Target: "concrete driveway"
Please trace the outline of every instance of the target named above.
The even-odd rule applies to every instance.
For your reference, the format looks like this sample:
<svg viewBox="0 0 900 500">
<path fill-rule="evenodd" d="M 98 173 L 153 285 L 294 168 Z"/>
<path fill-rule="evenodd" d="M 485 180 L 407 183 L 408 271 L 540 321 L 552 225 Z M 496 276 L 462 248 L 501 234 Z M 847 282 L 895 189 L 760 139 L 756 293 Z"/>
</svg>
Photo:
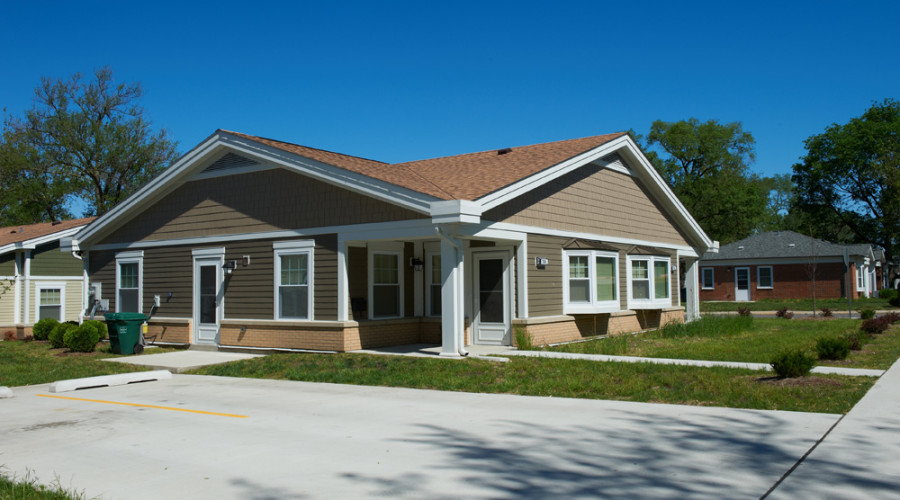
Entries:
<svg viewBox="0 0 900 500">
<path fill-rule="evenodd" d="M 590 498 L 760 498 L 839 418 L 835 415 L 463 393 L 180 375 L 170 380 L 57 394 L 49 394 L 47 385 L 15 388 L 15 398 L 0 401 L 0 462 L 7 472 L 22 475 L 31 470 L 43 483 L 58 479 L 62 486 L 109 499 L 208 498 L 274 499 L 293 498 Z"/>
</svg>

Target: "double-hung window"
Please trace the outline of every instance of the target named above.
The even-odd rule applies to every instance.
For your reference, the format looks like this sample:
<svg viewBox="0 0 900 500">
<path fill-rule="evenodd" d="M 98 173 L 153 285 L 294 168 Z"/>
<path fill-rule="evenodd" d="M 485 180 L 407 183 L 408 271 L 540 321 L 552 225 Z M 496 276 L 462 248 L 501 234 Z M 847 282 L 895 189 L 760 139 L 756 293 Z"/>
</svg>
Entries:
<svg viewBox="0 0 900 500">
<path fill-rule="evenodd" d="M 865 273 L 866 273 L 864 265 L 857 265 L 856 267 L 857 287 L 857 291 L 865 291 Z"/>
<path fill-rule="evenodd" d="M 129 251 L 116 254 L 117 271 L 116 280 L 116 312 L 142 312 L 142 298 L 143 251 Z"/>
<path fill-rule="evenodd" d="M 65 283 L 39 283 L 36 285 L 37 297 L 37 309 L 35 313 L 37 319 L 52 318 L 60 321 L 64 321 L 65 287 Z"/>
<path fill-rule="evenodd" d="M 773 268 L 770 266 L 762 266 L 757 268 L 757 289 L 773 289 Z"/>
<path fill-rule="evenodd" d="M 671 261 L 669 257 L 633 256 L 628 256 L 629 284 L 629 308 L 654 308 L 671 306 L 671 287 L 669 270 Z"/>
<path fill-rule="evenodd" d="M 702 268 L 702 281 L 701 285 L 703 290 L 704 289 L 710 290 L 714 289 L 714 268 Z"/>
<path fill-rule="evenodd" d="M 310 240 L 275 242 L 273 246 L 275 255 L 275 319 L 294 320 L 313 320 L 313 281 L 314 241 Z"/>
<path fill-rule="evenodd" d="M 441 273 L 441 256 L 440 252 L 430 252 L 426 254 L 426 272 L 428 279 L 426 292 L 427 296 L 428 311 L 425 313 L 430 316 L 441 316 L 442 302 L 441 288 L 442 284 Z"/>
<path fill-rule="evenodd" d="M 612 252 L 592 250 L 570 250 L 564 252 L 564 273 L 566 280 L 563 291 L 564 295 L 564 313 L 569 314 L 614 312 L 619 310 L 619 289 L 617 276 L 618 262 L 618 256 L 616 252 Z"/>
<path fill-rule="evenodd" d="M 378 319 L 402 317 L 404 313 L 403 308 L 403 268 L 402 264 L 403 250 L 403 243 L 396 244 L 385 244 L 369 247 L 369 318 Z"/>
</svg>

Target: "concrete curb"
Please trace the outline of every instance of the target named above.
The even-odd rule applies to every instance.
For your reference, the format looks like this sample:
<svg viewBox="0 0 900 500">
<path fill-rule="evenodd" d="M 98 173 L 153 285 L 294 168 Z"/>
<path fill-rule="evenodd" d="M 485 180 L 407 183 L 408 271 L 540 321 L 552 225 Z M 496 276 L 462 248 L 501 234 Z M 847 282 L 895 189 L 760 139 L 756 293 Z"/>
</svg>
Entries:
<svg viewBox="0 0 900 500">
<path fill-rule="evenodd" d="M 49 388 L 49 392 L 54 393 L 74 391 L 80 389 L 111 386 L 126 385 L 132 383 L 172 379 L 172 374 L 167 370 L 157 370 L 156 371 L 138 372 L 73 379 L 58 381 L 51 383 Z"/>
<path fill-rule="evenodd" d="M 713 367 L 717 366 L 747 369 L 761 371 L 773 371 L 769 364 L 756 363 L 697 360 L 621 356 L 588 354 L 566 353 L 539 351 L 510 351 L 499 353 L 504 356 L 517 356 L 568 359 L 578 359 L 592 361 L 623 362 L 628 363 L 648 363 L 666 365 L 677 365 L 707 367 Z M 882 376 L 886 372 L 882 370 L 845 368 L 838 367 L 819 366 L 812 369 L 812 373 L 878 377 Z"/>
<path fill-rule="evenodd" d="M 14 397 L 14 395 L 11 389 L 5 386 L 0 386 L 0 399 L 6 399 Z"/>
</svg>

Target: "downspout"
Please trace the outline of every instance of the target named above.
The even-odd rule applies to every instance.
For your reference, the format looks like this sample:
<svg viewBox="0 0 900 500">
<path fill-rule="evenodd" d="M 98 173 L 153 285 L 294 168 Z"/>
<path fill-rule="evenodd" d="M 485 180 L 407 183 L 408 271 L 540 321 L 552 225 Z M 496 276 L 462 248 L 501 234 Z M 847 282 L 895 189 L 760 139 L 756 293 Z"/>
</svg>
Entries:
<svg viewBox="0 0 900 500">
<path fill-rule="evenodd" d="M 87 283 L 87 274 L 86 263 L 80 254 L 80 250 L 72 250 L 71 253 L 74 258 L 82 261 L 82 284 L 81 288 L 82 296 L 82 306 L 79 315 L 79 324 L 84 323 L 84 314 L 87 309 L 88 292 Z M 93 319 L 93 309 L 91 315 L 91 319 Z"/>
<path fill-rule="evenodd" d="M 460 314 L 463 316 L 463 320 L 458 323 L 461 325 L 457 348 L 457 353 L 464 357 L 469 355 L 468 351 L 465 350 L 465 329 L 464 314 Z M 434 226 L 435 232 L 439 238 L 447 242 L 456 250 L 458 263 L 459 257 L 463 252 L 461 248 L 454 240 L 454 239 L 444 234 L 439 225 Z M 464 301 L 464 293 L 462 290 L 463 286 L 459 286 L 459 294 L 463 296 L 458 302 L 460 308 L 463 308 Z M 462 281 L 461 277 L 457 277 L 457 282 L 459 285 Z"/>
</svg>

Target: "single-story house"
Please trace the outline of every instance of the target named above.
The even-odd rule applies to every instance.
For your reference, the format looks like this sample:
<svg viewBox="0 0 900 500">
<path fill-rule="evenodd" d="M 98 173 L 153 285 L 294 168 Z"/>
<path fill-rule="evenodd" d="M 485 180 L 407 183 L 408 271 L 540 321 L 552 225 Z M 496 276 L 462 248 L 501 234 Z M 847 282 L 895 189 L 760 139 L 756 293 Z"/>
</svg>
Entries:
<svg viewBox="0 0 900 500">
<path fill-rule="evenodd" d="M 85 290 L 85 273 L 84 264 L 80 257 L 60 251 L 60 240 L 72 236 L 95 218 L 79 219 L 27 225 L 19 225 L 0 228 L 0 332 L 14 331 L 19 338 L 31 333 L 32 326 L 39 319 L 51 317 L 61 321 L 80 321 L 85 311 L 82 307 Z"/>
<path fill-rule="evenodd" d="M 686 318 L 679 298 L 679 261 L 687 265 L 687 319 L 698 317 L 696 259 L 716 246 L 676 198 L 631 138 L 621 133 L 396 164 L 391 164 L 220 129 L 124 202 L 75 235 L 70 244 L 87 261 L 90 283 L 112 311 L 154 312 L 147 329 L 158 341 L 230 347 L 336 350 L 424 342 L 441 344 L 444 356 L 461 355 L 469 344 L 512 345 L 516 329 L 541 344 L 638 329 Z"/>
<path fill-rule="evenodd" d="M 746 301 L 770 298 L 785 299 L 812 298 L 814 285 L 816 298 L 845 298 L 849 287 L 851 297 L 869 297 L 877 290 L 876 263 L 873 247 L 867 244 L 836 244 L 806 236 L 792 231 L 773 231 L 761 233 L 722 246 L 717 253 L 707 253 L 700 261 L 701 285 L 700 300 L 735 301 Z"/>
</svg>

